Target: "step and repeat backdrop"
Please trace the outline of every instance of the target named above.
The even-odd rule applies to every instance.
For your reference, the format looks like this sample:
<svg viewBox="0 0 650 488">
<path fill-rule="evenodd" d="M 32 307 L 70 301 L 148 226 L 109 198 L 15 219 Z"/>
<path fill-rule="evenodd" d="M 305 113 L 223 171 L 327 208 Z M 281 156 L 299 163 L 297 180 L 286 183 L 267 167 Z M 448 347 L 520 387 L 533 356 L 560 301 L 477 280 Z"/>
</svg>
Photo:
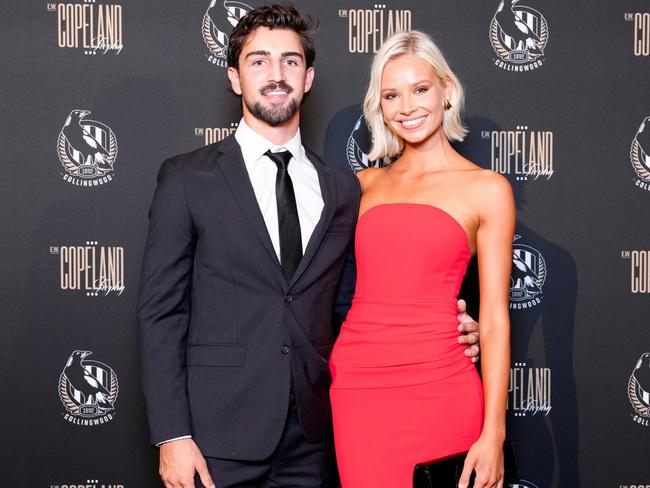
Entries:
<svg viewBox="0 0 650 488">
<path fill-rule="evenodd" d="M 507 416 L 509 433 L 518 450 L 523 480 L 516 488 L 584 487 L 625 488 L 650 487 L 650 334 L 648 320 L 650 301 L 650 3 L 646 0 L 379 0 L 296 1 L 298 8 L 318 19 L 316 83 L 303 109 L 302 139 L 331 163 L 355 171 L 377 164 L 367 158 L 370 136 L 360 110 L 372 57 L 387 36 L 398 30 L 420 29 L 434 36 L 467 89 L 465 120 L 472 132 L 457 149 L 478 164 L 507 176 L 516 192 L 518 208 L 511 286 L 512 356 Z M 156 449 L 150 446 L 139 379 L 135 307 L 148 210 L 159 165 L 166 158 L 219 140 L 235 131 L 241 114 L 237 99 L 228 91 L 225 54 L 230 31 L 245 12 L 261 4 L 255 0 L 204 0 L 178 1 L 80 0 L 70 3 L 4 0 L 1 7 L 2 179 L 2 298 L 1 357 L 2 486 L 37 488 L 158 488 Z M 472 268 L 463 291 L 474 311 L 479 303 Z"/>
</svg>

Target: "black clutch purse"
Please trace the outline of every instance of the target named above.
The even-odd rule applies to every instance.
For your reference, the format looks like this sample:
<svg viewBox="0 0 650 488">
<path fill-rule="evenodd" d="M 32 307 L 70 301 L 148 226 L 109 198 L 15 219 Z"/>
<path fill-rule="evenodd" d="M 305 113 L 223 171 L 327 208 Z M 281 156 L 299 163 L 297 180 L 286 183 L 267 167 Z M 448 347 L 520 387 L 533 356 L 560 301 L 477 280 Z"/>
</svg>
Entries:
<svg viewBox="0 0 650 488">
<path fill-rule="evenodd" d="M 413 488 L 457 488 L 462 471 L 467 452 L 461 453 L 429 462 L 416 464 L 413 476 Z M 516 454 L 513 445 L 507 441 L 504 444 L 504 484 L 511 484 L 516 483 L 519 479 L 519 473 Z M 472 488 L 474 484 L 475 473 L 472 472 L 468 488 Z"/>
</svg>

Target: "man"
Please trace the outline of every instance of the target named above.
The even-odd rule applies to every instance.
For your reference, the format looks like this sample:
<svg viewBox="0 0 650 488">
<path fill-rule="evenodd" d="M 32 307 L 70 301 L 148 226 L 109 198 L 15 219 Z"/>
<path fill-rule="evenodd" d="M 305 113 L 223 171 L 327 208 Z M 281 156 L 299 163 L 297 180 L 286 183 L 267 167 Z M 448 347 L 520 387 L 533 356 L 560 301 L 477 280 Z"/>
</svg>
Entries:
<svg viewBox="0 0 650 488">
<path fill-rule="evenodd" d="M 163 162 L 151 208 L 139 303 L 140 338 L 144 388 L 153 443 L 160 445 L 160 474 L 167 488 L 195 487 L 195 471 L 205 487 L 263 486 L 331 487 L 336 479 L 328 393 L 330 379 L 327 361 L 333 341 L 332 312 L 337 287 L 354 230 L 360 194 L 356 178 L 349 172 L 325 165 L 316 155 L 302 146 L 299 129 L 300 103 L 312 86 L 314 53 L 310 23 L 292 7 L 273 5 L 255 9 L 241 20 L 229 39 L 228 74 L 233 91 L 242 97 L 243 118 L 233 137 Z"/>
</svg>

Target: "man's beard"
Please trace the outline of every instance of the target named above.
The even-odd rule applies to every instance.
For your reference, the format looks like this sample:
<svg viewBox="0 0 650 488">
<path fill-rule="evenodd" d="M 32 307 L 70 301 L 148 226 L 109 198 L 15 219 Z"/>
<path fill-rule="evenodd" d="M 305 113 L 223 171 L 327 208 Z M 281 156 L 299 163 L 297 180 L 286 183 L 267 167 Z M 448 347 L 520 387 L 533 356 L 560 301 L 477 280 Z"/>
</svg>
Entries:
<svg viewBox="0 0 650 488">
<path fill-rule="evenodd" d="M 252 104 L 244 97 L 244 103 L 251 114 L 256 118 L 265 122 L 269 125 L 273 127 L 280 125 L 289 120 L 298 111 L 299 103 L 294 98 L 290 98 L 286 104 L 282 105 L 266 105 L 259 101 Z M 289 95 L 293 90 L 288 84 L 281 82 L 268 85 L 261 89 L 260 92 L 264 96 L 267 92 L 279 89 L 286 90 Z"/>
</svg>

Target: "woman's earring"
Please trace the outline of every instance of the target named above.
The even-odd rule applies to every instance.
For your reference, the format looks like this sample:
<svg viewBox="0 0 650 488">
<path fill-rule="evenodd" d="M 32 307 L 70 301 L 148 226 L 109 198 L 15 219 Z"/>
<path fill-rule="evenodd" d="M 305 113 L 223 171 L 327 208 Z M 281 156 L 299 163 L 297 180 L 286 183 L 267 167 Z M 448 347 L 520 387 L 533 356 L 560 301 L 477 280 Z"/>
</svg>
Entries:
<svg viewBox="0 0 650 488">
<path fill-rule="evenodd" d="M 443 102 L 443 107 L 444 111 L 447 111 L 451 109 L 452 107 L 451 103 L 450 102 L 446 97 Z"/>
</svg>

